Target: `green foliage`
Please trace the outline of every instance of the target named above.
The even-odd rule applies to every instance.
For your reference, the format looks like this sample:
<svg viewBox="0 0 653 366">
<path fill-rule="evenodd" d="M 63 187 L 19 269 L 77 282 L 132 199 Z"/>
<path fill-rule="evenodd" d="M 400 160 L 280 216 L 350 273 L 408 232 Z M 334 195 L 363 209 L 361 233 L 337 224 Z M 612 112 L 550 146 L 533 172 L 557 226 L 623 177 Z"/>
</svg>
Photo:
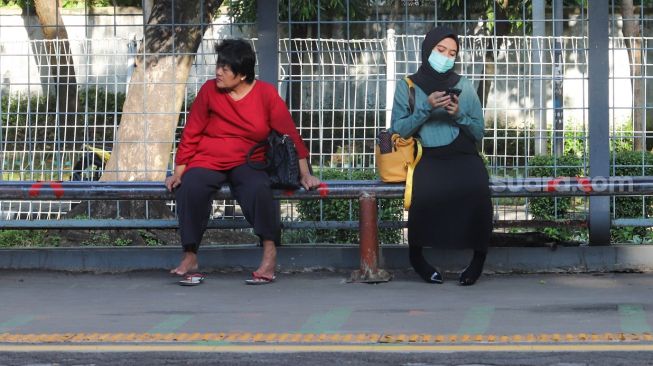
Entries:
<svg viewBox="0 0 653 366">
<path fill-rule="evenodd" d="M 139 230 L 138 232 L 140 236 L 143 240 L 145 242 L 146 246 L 161 246 L 165 243 L 162 243 L 158 240 L 154 234 L 145 230 Z"/>
<path fill-rule="evenodd" d="M 64 8 L 84 8 L 85 6 L 92 7 L 110 7 L 114 6 L 123 7 L 129 6 L 134 7 L 142 7 L 142 0 L 62 0 L 61 5 Z"/>
<path fill-rule="evenodd" d="M 532 2 L 523 0 L 519 1 L 508 1 L 502 2 L 491 0 L 473 1 L 475 2 L 456 0 L 443 0 L 436 2 L 440 8 L 438 14 L 441 18 L 448 19 L 459 19 L 464 14 L 473 14 L 480 17 L 485 20 L 484 26 L 491 35 L 496 29 L 497 35 L 511 34 L 519 34 L 525 27 L 527 33 L 532 31 L 532 22 L 524 22 L 524 19 L 530 19 L 532 16 Z M 424 2 L 423 6 L 431 5 Z"/>
<path fill-rule="evenodd" d="M 23 125 L 29 120 L 35 123 L 39 122 L 41 125 L 45 122 L 37 119 L 47 117 L 46 114 L 50 114 L 48 108 L 46 96 L 27 96 L 23 93 L 14 95 L 10 95 L 7 93 L 2 93 L 0 101 L 0 112 L 0 121 L 3 126 L 12 126 Z M 54 122 L 54 116 L 51 121 L 47 122 Z M 50 108 L 54 111 L 54 107 Z"/>
<path fill-rule="evenodd" d="M 490 32 L 494 32 L 497 19 L 507 25 L 510 33 L 514 34 L 526 27 L 526 32 L 528 33 L 532 32 L 532 22 L 525 22 L 524 18 L 528 19 L 532 17 L 532 1 L 515 1 L 505 2 L 506 6 L 502 7 L 499 2 L 491 0 L 486 0 L 486 7 L 485 12 L 488 20 L 487 27 Z M 500 16 L 496 16 L 498 12 Z"/>
<path fill-rule="evenodd" d="M 45 96 L 30 96 L 23 93 L 14 95 L 3 93 L 0 99 L 0 135 L 4 142 L 2 146 L 5 153 L 2 169 L 6 171 L 28 171 L 35 167 L 45 164 L 45 160 L 52 157 L 52 153 L 55 149 L 54 141 L 57 141 L 56 116 L 55 112 L 50 112 L 49 109 L 55 110 L 53 102 L 49 107 Z M 25 154 L 24 151 L 37 151 L 41 154 Z"/>
<path fill-rule="evenodd" d="M 505 128 L 498 128 L 496 129 L 486 129 L 483 147 L 485 154 L 503 159 L 503 165 L 510 166 L 526 166 L 527 156 L 534 154 L 533 132 L 527 129 Z M 586 131 L 580 130 L 565 130 L 562 135 L 564 156 L 574 156 L 580 158 L 587 157 L 588 153 L 588 146 L 589 138 Z M 614 152 L 627 152 L 633 150 L 633 142 L 634 134 L 632 130 L 632 123 L 625 121 L 617 132 L 614 133 L 610 139 L 610 149 Z M 548 131 L 546 135 L 546 151 L 553 151 L 552 140 L 553 142 L 553 135 L 552 131 Z"/>
<path fill-rule="evenodd" d="M 626 151 L 612 154 L 611 160 L 612 166 L 612 175 L 617 176 L 648 176 L 653 175 L 653 153 L 645 152 Z M 652 197 L 615 197 L 612 209 L 615 218 L 628 218 L 649 217 L 653 216 Z M 644 235 L 643 231 L 639 230 L 640 235 Z"/>
<path fill-rule="evenodd" d="M 93 232 L 91 236 L 88 240 L 83 240 L 80 244 L 83 246 L 111 246 L 114 242 L 110 236 L 107 232 Z"/>
<path fill-rule="evenodd" d="M 644 176 L 653 175 L 653 155 L 649 152 L 639 151 L 624 151 L 620 152 L 614 153 L 611 156 L 612 175 L 617 176 Z"/>
<path fill-rule="evenodd" d="M 540 156 L 535 156 L 530 159 L 528 169 L 528 175 L 532 177 L 561 177 L 559 176 L 574 177 L 582 174 L 582 160 L 573 155 L 565 155 L 558 157 L 547 155 L 538 155 Z"/>
<path fill-rule="evenodd" d="M 528 170 L 528 176 L 535 177 L 575 177 L 582 175 L 582 160 L 574 155 L 564 155 L 560 157 L 542 155 L 531 158 Z M 535 219 L 544 220 L 561 219 L 566 217 L 572 203 L 573 197 L 559 197 L 555 198 L 539 197 L 530 199 L 529 208 Z"/>
<path fill-rule="evenodd" d="M 116 238 L 114 242 L 114 246 L 128 246 L 132 244 L 132 240 L 131 239 L 121 238 Z"/>
<path fill-rule="evenodd" d="M 583 169 L 582 165 L 583 160 L 570 150 L 570 154 L 557 157 L 546 155 L 536 156 L 530 159 L 529 163 L 528 176 L 533 177 L 574 177 L 582 175 Z M 571 210 L 573 203 L 579 198 L 573 197 L 556 197 L 552 198 L 544 197 L 529 198 L 529 210 L 535 220 L 574 219 Z M 553 227 L 539 229 L 548 236 L 560 242 L 587 242 L 588 238 L 588 233 L 587 229 L 575 228 Z"/>
<path fill-rule="evenodd" d="M 530 160 L 529 175 L 535 177 L 552 177 L 567 176 L 571 177 L 581 175 L 582 171 L 580 158 L 573 154 L 563 156 L 556 159 L 551 156 L 536 156 Z M 653 154 L 649 152 L 619 151 L 611 153 L 611 176 L 653 176 Z M 535 219 L 545 220 L 558 219 L 571 219 L 570 210 L 573 200 L 578 198 L 569 197 L 549 198 L 538 197 L 530 199 L 529 208 Z M 615 218 L 632 218 L 653 217 L 653 197 L 621 197 L 617 196 L 611 202 L 611 212 Z M 616 227 L 611 229 L 612 242 L 621 243 L 644 243 L 653 242 L 653 233 L 650 229 L 643 227 Z M 565 241 L 573 240 L 573 236 L 578 236 L 578 232 L 574 230 L 555 228 L 546 228 L 542 230 L 554 238 Z M 625 141 L 612 145 L 624 148 L 633 148 L 629 144 L 632 140 L 624 137 Z M 555 164 L 558 168 L 554 169 Z"/>
<path fill-rule="evenodd" d="M 488 22 L 483 23 L 489 34 L 493 34 L 496 30 L 497 35 L 518 34 L 524 32 L 529 35 L 532 31 L 532 12 L 532 1 L 523 0 L 515 1 L 504 1 L 488 0 L 476 1 L 446 0 L 441 0 L 436 2 L 439 6 L 441 11 L 438 12 L 439 17 L 446 19 L 459 19 L 463 14 L 479 16 Z M 563 0 L 563 7 L 581 7 L 586 8 L 587 0 Z M 423 6 L 433 5 L 429 2 L 423 1 Z M 551 1 L 547 1 L 547 8 L 551 9 Z"/>
<path fill-rule="evenodd" d="M 61 167 L 71 167 L 77 156 L 57 154 L 63 151 L 73 151 L 71 145 L 79 144 L 83 141 L 113 141 L 115 128 L 119 122 L 126 94 L 109 92 L 102 88 L 79 88 L 78 93 L 77 113 L 67 115 L 67 126 L 57 122 L 57 104 L 53 95 L 47 96 L 28 95 L 23 93 L 14 94 L 2 93 L 0 103 L 0 135 L 4 139 L 5 162 L 14 161 L 14 166 L 3 166 L 5 170 L 11 171 L 46 170 L 57 169 Z M 24 155 L 23 151 L 32 151 L 32 154 Z M 44 177 L 38 179 L 57 179 Z M 81 150 L 79 146 L 74 150 Z"/>
<path fill-rule="evenodd" d="M 36 247 L 47 246 L 44 242 L 46 231 L 42 230 L 0 230 L 0 247 Z M 57 242 L 51 244 L 57 246 Z"/>
<path fill-rule="evenodd" d="M 142 0 L 61 0 L 60 4 L 62 8 L 83 8 L 87 6 L 91 8 L 98 7 L 109 7 L 116 6 L 121 7 L 123 6 L 142 7 Z M 0 8 L 7 7 L 19 7 L 23 9 L 29 8 L 32 12 L 35 7 L 33 0 L 0 0 Z"/>
<path fill-rule="evenodd" d="M 554 227 L 545 227 L 540 230 L 548 237 L 552 238 L 558 242 L 564 242 L 568 243 L 570 242 L 585 243 L 589 241 L 589 233 L 587 228 L 576 228 Z"/>
<path fill-rule="evenodd" d="M 611 230 L 611 242 L 623 244 L 624 243 L 636 244 L 653 243 L 653 231 L 646 228 L 640 227 L 617 227 L 612 229 Z"/>
<path fill-rule="evenodd" d="M 633 129 L 632 118 L 628 118 L 622 125 L 618 132 L 617 130 L 610 139 L 610 151 L 619 153 L 624 152 L 633 151 L 633 144 L 634 134 Z"/>
<path fill-rule="evenodd" d="M 359 221 L 359 208 L 357 200 L 341 199 L 326 199 L 324 200 L 301 200 L 298 204 L 299 219 L 303 221 Z M 302 239 L 309 242 L 328 243 L 359 243 L 358 230 L 332 229 L 320 229 L 318 230 L 306 230 L 303 238 L 292 238 L 296 240 Z M 320 175 L 325 180 L 365 180 L 376 179 L 374 172 L 370 170 L 363 170 L 343 171 L 336 169 L 324 169 L 314 174 Z M 398 199 L 378 199 L 379 211 L 379 220 L 390 221 L 401 221 L 403 217 L 403 201 Z M 385 244 L 394 244 L 401 242 L 401 229 L 380 229 L 379 234 L 379 242 Z"/>
<path fill-rule="evenodd" d="M 532 137 L 528 135 L 528 131 L 524 129 L 510 128 L 501 128 L 493 129 L 487 128 L 485 131 L 485 138 L 483 142 L 483 155 L 488 156 L 493 156 L 502 159 L 502 165 L 507 166 L 522 166 L 526 165 L 527 156 L 532 155 L 534 150 L 534 144 L 528 142 Z M 485 158 L 486 166 L 491 165 L 490 160 Z"/>
<path fill-rule="evenodd" d="M 653 175 L 653 155 L 649 152 L 624 151 L 613 153 L 611 158 L 612 166 L 612 175 L 617 176 L 649 176 Z M 611 205 L 611 210 L 615 218 L 632 218 L 653 217 L 653 197 L 615 197 Z M 622 243 L 628 242 L 635 243 L 642 242 L 652 235 L 650 230 L 644 227 L 616 227 L 611 230 L 612 241 Z"/>
<path fill-rule="evenodd" d="M 573 156 L 580 157 L 587 155 L 587 149 L 586 144 L 587 140 L 587 135 L 585 131 L 573 130 L 568 130 L 563 132 L 563 155 L 569 155 Z M 549 138 L 547 143 L 550 145 L 552 140 L 553 139 Z"/>
<path fill-rule="evenodd" d="M 78 94 L 78 109 L 86 112 L 78 116 L 77 125 L 85 125 L 89 127 L 84 132 L 86 135 L 85 140 L 90 141 L 105 141 L 110 142 L 114 140 L 114 127 L 119 125 L 122 114 L 122 110 L 126 97 L 125 93 L 121 92 L 114 93 L 103 88 L 92 88 L 81 89 Z"/>
<path fill-rule="evenodd" d="M 56 95 L 35 95 L 27 96 L 23 93 L 10 95 L 4 92 L 1 97 L 0 116 L 3 127 L 8 126 L 17 127 L 31 125 L 46 126 L 56 124 Z M 108 126 L 112 128 L 119 123 L 119 118 L 125 99 L 125 94 L 121 92 L 114 93 L 102 88 L 80 88 L 77 94 L 78 99 L 75 125 L 80 125 L 86 122 L 91 125 Z M 14 128 L 15 132 L 21 130 Z M 20 133 L 18 137 L 24 137 Z M 72 120 L 69 124 L 73 124 Z"/>
<path fill-rule="evenodd" d="M 369 0 L 323 0 L 318 2 L 313 0 L 279 0 L 279 20 L 284 21 L 292 20 L 295 21 L 314 21 L 318 19 L 318 12 L 321 19 L 334 19 L 346 17 L 349 19 L 363 19 L 372 8 Z M 256 21 L 256 11 L 257 9 L 256 0 L 226 0 L 225 3 L 229 9 L 229 14 L 234 18 L 237 23 L 248 23 Z"/>
<path fill-rule="evenodd" d="M 0 0 L 0 8 L 24 8 L 25 0 Z"/>
</svg>

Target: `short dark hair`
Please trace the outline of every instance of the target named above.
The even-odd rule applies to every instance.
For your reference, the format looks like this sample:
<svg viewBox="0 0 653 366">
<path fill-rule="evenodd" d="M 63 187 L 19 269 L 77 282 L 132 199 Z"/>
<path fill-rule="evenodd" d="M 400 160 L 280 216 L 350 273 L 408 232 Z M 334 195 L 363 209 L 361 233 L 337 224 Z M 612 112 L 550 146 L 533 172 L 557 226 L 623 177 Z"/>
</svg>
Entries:
<svg viewBox="0 0 653 366">
<path fill-rule="evenodd" d="M 244 40 L 240 39 L 226 39 L 215 44 L 215 51 L 217 54 L 217 66 L 228 66 L 236 74 L 240 74 L 245 76 L 248 83 L 252 83 L 255 78 L 255 72 L 256 56 L 250 44 Z"/>
</svg>

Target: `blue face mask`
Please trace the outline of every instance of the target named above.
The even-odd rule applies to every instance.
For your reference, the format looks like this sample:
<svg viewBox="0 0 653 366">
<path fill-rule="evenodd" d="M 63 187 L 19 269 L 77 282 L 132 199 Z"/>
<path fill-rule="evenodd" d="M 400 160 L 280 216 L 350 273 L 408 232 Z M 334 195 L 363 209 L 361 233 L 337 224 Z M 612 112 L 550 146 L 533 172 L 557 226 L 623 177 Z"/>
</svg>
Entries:
<svg viewBox="0 0 653 366">
<path fill-rule="evenodd" d="M 454 58 L 447 57 L 436 51 L 432 51 L 428 59 L 429 63 L 434 70 L 440 73 L 444 73 L 450 70 L 454 65 Z"/>
</svg>

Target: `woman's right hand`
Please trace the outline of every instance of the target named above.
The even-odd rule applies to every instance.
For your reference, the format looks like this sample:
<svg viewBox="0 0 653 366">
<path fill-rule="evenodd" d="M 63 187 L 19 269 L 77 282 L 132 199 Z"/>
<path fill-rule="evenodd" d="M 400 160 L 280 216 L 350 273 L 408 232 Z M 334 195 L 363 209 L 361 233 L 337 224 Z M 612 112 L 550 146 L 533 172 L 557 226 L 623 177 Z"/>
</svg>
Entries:
<svg viewBox="0 0 653 366">
<path fill-rule="evenodd" d="M 175 167 L 174 172 L 171 176 L 166 177 L 165 181 L 164 183 L 167 189 L 171 192 L 180 185 L 182 181 L 181 179 L 186 166 L 187 165 L 179 165 Z"/>
<path fill-rule="evenodd" d="M 165 181 L 165 185 L 167 189 L 171 192 L 177 187 L 181 184 L 181 176 L 173 175 L 166 177 Z"/>
<path fill-rule="evenodd" d="M 447 92 L 443 91 L 435 91 L 428 96 L 428 101 L 430 105 L 434 108 L 443 107 L 445 107 L 450 104 L 451 100 L 450 96 L 445 93 Z"/>
</svg>

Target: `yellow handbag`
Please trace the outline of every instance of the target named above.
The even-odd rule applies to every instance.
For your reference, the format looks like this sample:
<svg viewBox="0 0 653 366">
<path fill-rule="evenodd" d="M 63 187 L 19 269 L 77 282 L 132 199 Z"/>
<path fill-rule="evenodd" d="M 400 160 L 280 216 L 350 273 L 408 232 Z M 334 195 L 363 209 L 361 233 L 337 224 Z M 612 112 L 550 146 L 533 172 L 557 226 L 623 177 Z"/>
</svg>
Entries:
<svg viewBox="0 0 653 366">
<path fill-rule="evenodd" d="M 391 138 L 392 146 L 392 152 L 382 153 L 378 142 L 375 147 L 375 151 L 377 170 L 382 181 L 390 183 L 406 182 L 404 198 L 404 208 L 408 209 L 411 203 L 412 189 L 412 179 L 414 170 L 422 155 L 422 146 L 416 138 L 410 137 L 406 139 L 402 138 L 397 134 L 392 134 Z"/>
<path fill-rule="evenodd" d="M 377 170 L 382 181 L 391 183 L 406 182 L 404 196 L 404 207 L 407 211 L 411 205 L 412 195 L 412 190 L 413 172 L 422 155 L 422 146 L 416 138 L 410 137 L 406 139 L 401 138 L 398 134 L 392 134 L 391 139 L 391 151 L 382 153 L 379 143 L 382 139 L 380 133 L 375 149 Z M 414 84 L 410 78 L 406 76 L 405 80 L 408 85 L 409 90 L 408 101 L 411 114 L 414 110 L 415 98 Z M 386 131 L 381 133 L 390 134 Z"/>
</svg>

